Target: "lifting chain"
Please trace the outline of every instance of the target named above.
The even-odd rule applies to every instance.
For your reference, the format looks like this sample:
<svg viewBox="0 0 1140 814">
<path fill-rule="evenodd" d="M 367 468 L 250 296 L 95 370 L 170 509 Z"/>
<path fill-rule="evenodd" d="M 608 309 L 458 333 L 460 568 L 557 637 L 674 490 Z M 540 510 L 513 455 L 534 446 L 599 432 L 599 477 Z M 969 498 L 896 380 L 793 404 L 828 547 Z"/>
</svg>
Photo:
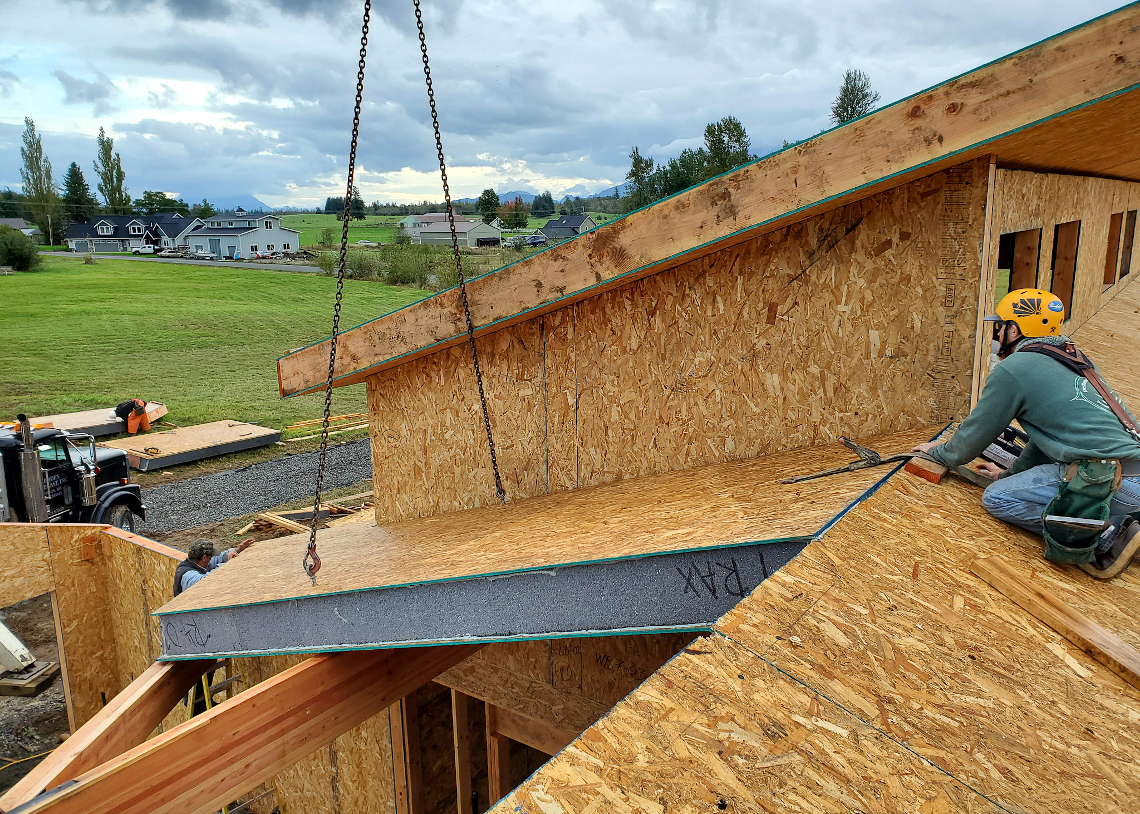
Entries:
<svg viewBox="0 0 1140 814">
<path fill-rule="evenodd" d="M 415 12 L 427 90 L 447 212 L 460 296 L 463 308 L 472 361 L 475 374 L 493 471 L 496 495 L 501 504 L 506 505 L 506 497 L 500 475 L 476 344 L 459 247 L 454 213 L 450 193 L 427 49 L 420 0 L 414 0 Z"/>
<path fill-rule="evenodd" d="M 316 536 L 326 463 L 335 365 L 347 251 L 350 206 L 353 197 L 355 164 L 358 141 L 370 16 L 371 0 L 365 0 L 359 56 L 354 114 L 347 174 L 347 185 L 343 214 L 335 300 L 328 372 L 325 390 L 324 408 L 315 489 L 314 506 L 307 549 L 303 559 L 303 568 L 315 587 L 321 562 L 316 550 Z"/>
</svg>

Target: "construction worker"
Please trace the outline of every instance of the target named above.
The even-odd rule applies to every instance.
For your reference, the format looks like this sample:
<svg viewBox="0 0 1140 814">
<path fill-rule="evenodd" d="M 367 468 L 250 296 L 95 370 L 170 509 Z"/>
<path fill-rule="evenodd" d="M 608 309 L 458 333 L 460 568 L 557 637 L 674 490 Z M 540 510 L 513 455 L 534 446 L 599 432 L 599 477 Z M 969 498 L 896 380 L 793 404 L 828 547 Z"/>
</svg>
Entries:
<svg viewBox="0 0 1140 814">
<path fill-rule="evenodd" d="M 953 467 L 972 461 L 1016 419 L 1030 438 L 1026 447 L 1007 470 L 987 461 L 980 469 L 996 482 L 984 491 L 983 506 L 994 516 L 1045 537 L 1047 559 L 1076 563 L 1090 575 L 1107 580 L 1124 570 L 1140 547 L 1140 439 L 1133 417 L 1091 364 L 1060 331 L 1065 316 L 1063 303 L 1052 293 L 1035 289 L 1019 289 L 1005 296 L 987 322 L 993 322 L 1000 363 L 990 372 L 978 404 L 947 443 L 923 443 L 914 448 L 946 466 Z M 1111 523 L 1110 528 L 1083 532 L 1086 537 L 1078 541 L 1071 520 L 1073 514 Z M 1061 514 L 1070 524 L 1056 525 Z"/>
<path fill-rule="evenodd" d="M 146 432 L 150 430 L 150 422 L 147 413 L 146 404 L 143 400 L 135 398 L 124 401 L 117 405 L 112 412 L 113 416 L 126 422 L 128 434 L 133 435 L 140 430 Z"/>
<path fill-rule="evenodd" d="M 245 539 L 237 546 L 215 555 L 213 541 L 204 538 L 196 540 L 190 547 L 186 559 L 177 567 L 174 578 L 173 593 L 175 597 L 201 580 L 209 573 L 237 556 L 252 544 L 252 539 Z"/>
</svg>

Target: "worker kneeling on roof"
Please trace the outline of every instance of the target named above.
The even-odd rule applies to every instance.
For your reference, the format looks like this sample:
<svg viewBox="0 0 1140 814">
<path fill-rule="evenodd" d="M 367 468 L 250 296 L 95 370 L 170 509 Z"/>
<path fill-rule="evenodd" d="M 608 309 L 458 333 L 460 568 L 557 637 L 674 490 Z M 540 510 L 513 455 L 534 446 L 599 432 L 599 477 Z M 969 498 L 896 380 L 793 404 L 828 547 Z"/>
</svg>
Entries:
<svg viewBox="0 0 1140 814">
<path fill-rule="evenodd" d="M 198 539 L 190 546 L 186 559 L 177 567 L 174 578 L 173 595 L 177 596 L 204 578 L 209 573 L 234 558 L 253 543 L 250 539 L 243 540 L 238 546 L 215 555 L 213 542 L 208 539 Z"/>
<path fill-rule="evenodd" d="M 1026 447 L 1007 470 L 987 461 L 981 470 L 996 481 L 985 490 L 982 503 L 992 515 L 1045 537 L 1045 557 L 1053 561 L 1074 563 L 1093 576 L 1106 579 L 1116 576 L 1129 564 L 1140 545 L 1140 437 L 1135 419 L 1089 361 L 1060 330 L 1065 317 L 1063 303 L 1050 292 L 1024 288 L 1007 294 L 987 321 L 993 322 L 1000 362 L 990 373 L 978 403 L 948 443 L 923 443 L 914 448 L 949 468 L 972 462 L 1016 418 L 1030 438 Z"/>
</svg>

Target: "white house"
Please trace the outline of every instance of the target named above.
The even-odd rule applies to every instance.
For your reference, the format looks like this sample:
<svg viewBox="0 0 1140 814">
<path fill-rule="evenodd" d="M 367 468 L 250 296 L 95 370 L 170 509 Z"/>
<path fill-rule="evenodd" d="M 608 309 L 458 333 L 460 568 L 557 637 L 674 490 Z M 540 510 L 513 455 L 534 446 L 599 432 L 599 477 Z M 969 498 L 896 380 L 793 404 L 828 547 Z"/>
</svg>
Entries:
<svg viewBox="0 0 1140 814">
<path fill-rule="evenodd" d="M 481 221 L 457 220 L 455 224 L 459 245 L 470 247 L 497 246 L 501 244 L 501 230 Z M 451 245 L 451 232 L 449 223 L 445 220 L 441 222 L 429 223 L 408 230 L 412 244 Z"/>
<path fill-rule="evenodd" d="M 275 252 L 293 252 L 299 249 L 300 231 L 281 226 L 281 217 L 271 214 L 251 213 L 239 208 L 234 211 L 215 214 L 207 219 L 204 224 L 187 235 L 187 246 L 191 252 L 208 252 L 219 258 L 248 258 L 260 253 Z"/>
<path fill-rule="evenodd" d="M 33 224 L 27 224 L 23 218 L 0 218 L 0 225 L 5 225 L 23 233 L 27 236 L 35 238 L 43 233 Z"/>
</svg>

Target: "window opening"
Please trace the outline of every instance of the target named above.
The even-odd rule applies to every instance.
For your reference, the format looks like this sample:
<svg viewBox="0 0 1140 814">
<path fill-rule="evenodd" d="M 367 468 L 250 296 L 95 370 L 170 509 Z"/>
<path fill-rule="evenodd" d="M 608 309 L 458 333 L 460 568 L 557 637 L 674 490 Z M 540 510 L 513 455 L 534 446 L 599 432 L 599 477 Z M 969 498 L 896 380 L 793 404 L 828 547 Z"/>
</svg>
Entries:
<svg viewBox="0 0 1140 814">
<path fill-rule="evenodd" d="M 1120 251 L 1120 241 L 1123 218 L 1123 212 L 1111 214 L 1103 280 L 1104 290 L 1114 285 L 1117 279 Z"/>
<path fill-rule="evenodd" d="M 1066 320 L 1071 317 L 1075 275 L 1077 260 L 1081 220 L 1055 225 L 1051 266 L 1052 276 L 1049 290 L 1061 300 L 1065 307 Z"/>
<path fill-rule="evenodd" d="M 1137 217 L 1137 210 L 1131 210 L 1126 213 L 1122 244 L 1119 278 L 1122 279 L 1129 274 L 1135 234 Z"/>
<path fill-rule="evenodd" d="M 995 303 L 1013 290 L 1036 287 L 1041 237 L 1041 228 L 1003 234 L 999 238 L 998 271 L 995 283 Z"/>
</svg>

